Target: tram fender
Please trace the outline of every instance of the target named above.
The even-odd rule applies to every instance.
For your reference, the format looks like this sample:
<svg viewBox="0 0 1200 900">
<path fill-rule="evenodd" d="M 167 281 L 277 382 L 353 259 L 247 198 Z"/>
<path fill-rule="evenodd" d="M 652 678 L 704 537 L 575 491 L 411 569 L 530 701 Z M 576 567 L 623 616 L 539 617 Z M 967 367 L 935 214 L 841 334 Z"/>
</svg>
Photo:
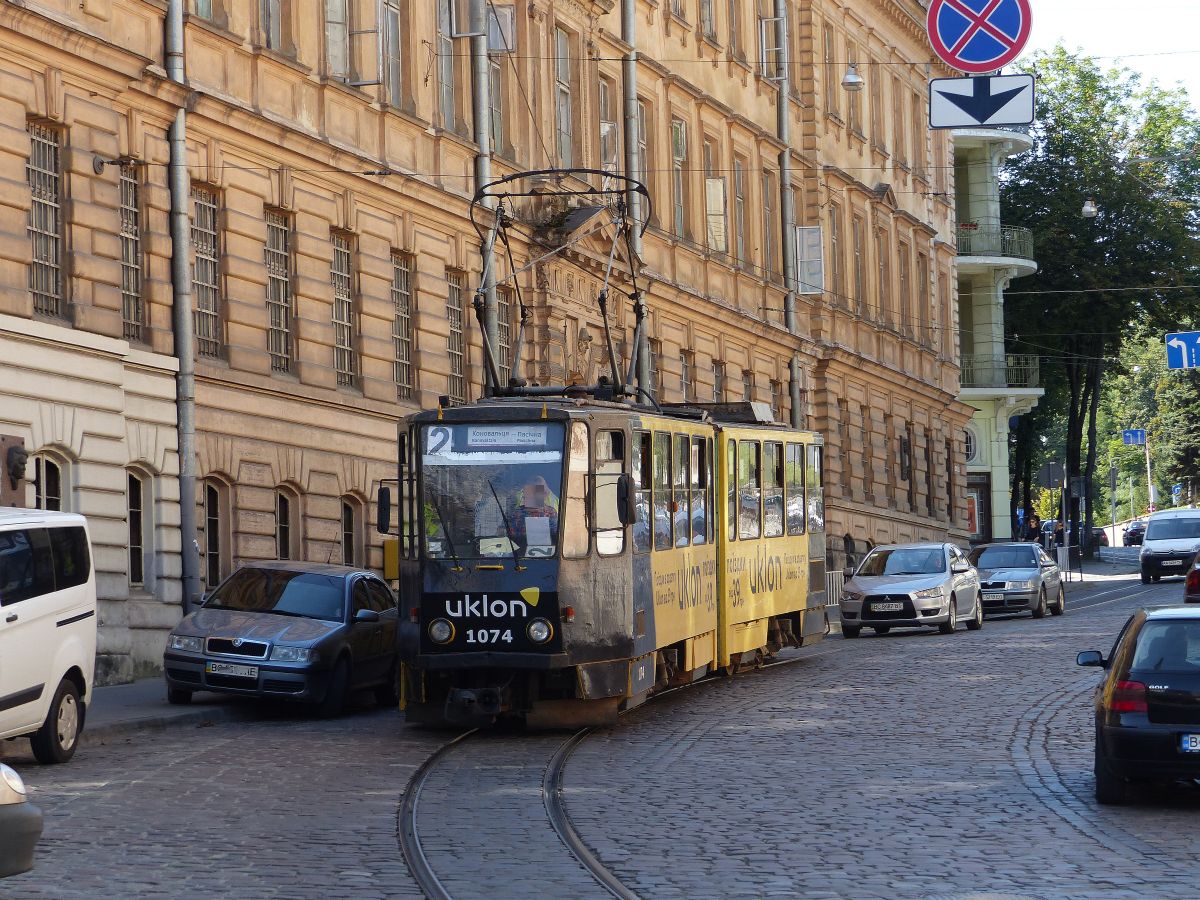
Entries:
<svg viewBox="0 0 1200 900">
<path fill-rule="evenodd" d="M 610 697 L 622 697 L 626 695 L 629 685 L 629 660 L 616 660 L 577 666 L 576 670 L 580 697 L 584 699 L 596 699 Z"/>
</svg>

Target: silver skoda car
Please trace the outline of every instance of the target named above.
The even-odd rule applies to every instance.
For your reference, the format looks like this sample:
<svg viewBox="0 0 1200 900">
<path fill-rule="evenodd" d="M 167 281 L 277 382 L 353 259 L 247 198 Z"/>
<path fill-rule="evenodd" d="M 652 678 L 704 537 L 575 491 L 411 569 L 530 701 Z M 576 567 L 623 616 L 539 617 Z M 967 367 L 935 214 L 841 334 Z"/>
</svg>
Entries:
<svg viewBox="0 0 1200 900">
<path fill-rule="evenodd" d="M 857 638 L 864 626 L 873 628 L 877 634 L 885 634 L 894 627 L 935 627 L 945 634 L 954 634 L 958 621 L 965 621 L 968 629 L 977 630 L 983 626 L 983 611 L 978 574 L 960 548 L 949 542 L 880 546 L 871 551 L 845 583 L 839 605 L 844 638 Z"/>
<path fill-rule="evenodd" d="M 1034 543 L 998 543 L 979 546 L 972 550 L 969 558 L 977 568 L 980 577 L 985 611 L 989 613 L 1031 611 L 1034 618 L 1043 618 L 1048 611 L 1054 615 L 1061 615 L 1065 610 L 1066 598 L 1059 568 L 1052 558 Z"/>
</svg>

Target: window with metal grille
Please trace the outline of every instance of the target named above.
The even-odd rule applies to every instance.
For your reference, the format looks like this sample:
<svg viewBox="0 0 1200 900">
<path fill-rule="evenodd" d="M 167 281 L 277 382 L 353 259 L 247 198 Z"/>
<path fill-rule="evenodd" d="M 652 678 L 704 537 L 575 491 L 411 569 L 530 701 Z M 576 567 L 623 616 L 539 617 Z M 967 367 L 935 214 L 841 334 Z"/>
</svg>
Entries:
<svg viewBox="0 0 1200 900">
<path fill-rule="evenodd" d="M 724 362 L 720 362 L 714 361 L 713 401 L 719 403 L 724 402 L 725 398 L 726 366 Z"/>
<path fill-rule="evenodd" d="M 291 264 L 291 223 L 287 214 L 277 211 L 267 211 L 265 215 L 267 227 L 267 240 L 264 253 L 267 274 L 268 348 L 272 371 L 287 373 L 291 370 L 294 357 L 292 332 L 293 314 L 290 274 Z"/>
<path fill-rule="evenodd" d="M 333 252 L 331 267 L 331 281 L 333 289 L 334 363 L 337 384 L 341 386 L 353 386 L 356 381 L 357 370 L 354 347 L 354 324 L 355 320 L 351 240 L 348 235 L 333 233 L 331 237 Z"/>
<path fill-rule="evenodd" d="M 194 206 L 194 215 L 191 234 L 194 253 L 193 276 L 193 291 L 195 295 L 195 335 L 198 356 L 219 357 L 223 345 L 219 283 L 219 255 L 218 200 L 216 192 L 204 187 L 193 187 L 191 192 Z"/>
<path fill-rule="evenodd" d="M 50 511 L 63 511 L 63 480 L 62 468 L 58 462 L 46 456 L 40 455 L 34 459 L 35 480 L 35 508 Z"/>
<path fill-rule="evenodd" d="M 506 387 L 513 373 L 512 346 L 513 310 L 513 291 L 505 287 L 497 287 L 497 329 L 498 345 L 497 350 L 500 381 L 500 386 Z"/>
<path fill-rule="evenodd" d="M 686 352 L 681 352 L 679 358 L 681 374 L 681 399 L 685 402 L 692 400 L 692 369 L 690 355 Z"/>
<path fill-rule="evenodd" d="M 448 392 L 452 400 L 459 402 L 466 402 L 465 354 L 464 341 L 464 312 L 462 292 L 464 280 L 463 273 L 456 271 L 447 271 L 446 278 L 448 283 L 447 314 L 449 325 L 448 350 L 450 366 Z"/>
<path fill-rule="evenodd" d="M 572 98 L 571 35 L 563 29 L 556 27 L 555 32 L 555 60 L 554 58 L 557 147 L 559 163 L 563 168 L 573 166 L 574 132 Z"/>
<path fill-rule="evenodd" d="M 394 309 L 393 330 L 394 356 L 393 369 L 398 398 L 409 399 L 414 396 L 413 358 L 413 317 L 414 309 L 412 285 L 413 265 L 414 259 L 409 253 L 392 253 L 393 276 L 391 290 Z"/>
<path fill-rule="evenodd" d="M 46 316 L 65 317 L 67 310 L 64 302 L 62 264 L 63 246 L 61 135 L 53 127 L 31 122 L 27 126 L 31 146 L 26 172 L 32 199 L 28 225 L 32 248 L 30 271 L 30 285 L 35 312 Z"/>
<path fill-rule="evenodd" d="M 142 480 L 135 474 L 130 471 L 127 475 L 127 523 L 128 545 L 128 577 L 131 586 L 141 586 L 144 581 L 144 490 Z"/>
<path fill-rule="evenodd" d="M 145 310 L 142 292 L 141 219 L 140 210 L 140 184 L 137 165 L 121 165 L 119 169 L 120 223 L 120 237 L 122 257 L 122 303 L 123 335 L 127 340 L 140 342 L 144 340 Z"/>
</svg>

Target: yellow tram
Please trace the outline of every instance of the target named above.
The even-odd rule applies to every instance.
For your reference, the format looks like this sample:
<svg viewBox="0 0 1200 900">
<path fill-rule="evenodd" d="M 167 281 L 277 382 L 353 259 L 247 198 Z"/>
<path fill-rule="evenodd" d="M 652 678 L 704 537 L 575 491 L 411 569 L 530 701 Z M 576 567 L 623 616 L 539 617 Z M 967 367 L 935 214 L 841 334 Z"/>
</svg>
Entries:
<svg viewBox="0 0 1200 900">
<path fill-rule="evenodd" d="M 402 600 L 409 609 L 401 699 L 409 720 L 483 725 L 505 716 L 550 725 L 605 723 L 661 689 L 757 663 L 783 647 L 814 643 L 826 633 L 821 436 L 773 423 L 763 404 L 690 405 L 656 410 L 589 398 L 498 398 L 413 415 L 401 426 L 398 504 L 401 536 L 390 544 L 388 577 L 399 579 Z M 391 492 L 381 491 L 381 524 L 390 521 Z"/>
</svg>

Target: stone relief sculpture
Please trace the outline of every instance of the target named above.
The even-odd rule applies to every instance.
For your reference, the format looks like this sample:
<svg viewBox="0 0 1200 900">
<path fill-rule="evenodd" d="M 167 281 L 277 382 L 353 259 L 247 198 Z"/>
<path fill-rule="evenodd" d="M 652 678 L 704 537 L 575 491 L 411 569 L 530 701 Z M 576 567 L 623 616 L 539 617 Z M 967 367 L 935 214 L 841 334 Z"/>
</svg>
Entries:
<svg viewBox="0 0 1200 900">
<path fill-rule="evenodd" d="M 6 469 L 11 489 L 16 490 L 20 482 L 25 479 L 25 475 L 28 458 L 28 451 L 22 445 L 13 445 L 8 448 L 6 456 Z"/>
</svg>

